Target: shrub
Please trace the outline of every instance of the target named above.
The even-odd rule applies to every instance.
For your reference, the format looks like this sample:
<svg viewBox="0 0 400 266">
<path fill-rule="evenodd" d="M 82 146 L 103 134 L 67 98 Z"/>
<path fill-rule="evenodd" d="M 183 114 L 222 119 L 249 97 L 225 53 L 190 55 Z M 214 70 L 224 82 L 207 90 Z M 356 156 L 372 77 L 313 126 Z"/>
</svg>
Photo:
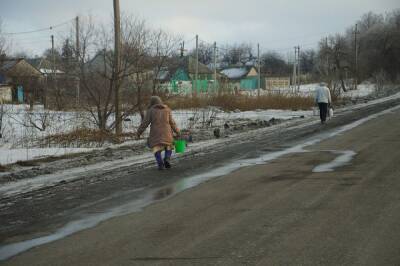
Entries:
<svg viewBox="0 0 400 266">
<path fill-rule="evenodd" d="M 309 109 L 314 105 L 314 101 L 312 97 L 289 96 L 285 95 L 263 95 L 258 97 L 246 96 L 238 96 L 230 94 L 225 95 L 205 96 L 181 96 L 172 98 L 167 100 L 167 104 L 173 109 L 179 109 L 202 108 L 209 106 L 219 107 L 226 111 L 233 111 L 237 109 L 244 111 L 248 111 L 258 109 L 275 109 L 298 110 L 305 110 Z"/>
</svg>

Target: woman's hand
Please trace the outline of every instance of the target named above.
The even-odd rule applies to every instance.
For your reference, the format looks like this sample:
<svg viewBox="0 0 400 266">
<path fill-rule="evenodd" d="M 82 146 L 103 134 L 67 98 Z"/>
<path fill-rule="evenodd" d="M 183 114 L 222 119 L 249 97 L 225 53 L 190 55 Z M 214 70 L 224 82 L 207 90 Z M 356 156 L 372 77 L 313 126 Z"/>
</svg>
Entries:
<svg viewBox="0 0 400 266">
<path fill-rule="evenodd" d="M 174 139 L 180 138 L 181 137 L 181 133 L 178 131 L 179 132 L 175 132 L 174 137 Z"/>
</svg>

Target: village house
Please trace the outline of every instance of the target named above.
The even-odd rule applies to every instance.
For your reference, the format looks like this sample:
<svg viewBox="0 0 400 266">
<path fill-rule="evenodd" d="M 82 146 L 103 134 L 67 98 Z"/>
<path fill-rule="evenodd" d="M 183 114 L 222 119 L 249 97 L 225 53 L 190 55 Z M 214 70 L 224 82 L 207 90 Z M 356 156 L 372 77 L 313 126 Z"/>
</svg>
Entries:
<svg viewBox="0 0 400 266">
<path fill-rule="evenodd" d="M 168 68 L 169 67 L 162 67 L 157 71 L 158 70 L 154 70 L 155 75 L 154 80 L 155 78 L 154 82 L 156 83 L 154 86 L 164 92 L 169 92 L 170 86 L 171 77 L 171 73 Z"/>
<path fill-rule="evenodd" d="M 111 51 L 99 51 L 87 64 L 86 62 L 85 68 L 89 71 L 100 73 L 105 76 L 111 77 L 113 70 L 113 63 L 114 57 Z M 135 69 L 135 66 L 131 64 L 127 64 L 122 70 L 129 76 L 130 80 L 136 83 L 140 83 L 148 81 L 151 81 L 154 75 L 154 70 L 153 70 L 142 65 L 140 69 Z"/>
<path fill-rule="evenodd" d="M 211 90 L 214 86 L 214 79 L 213 74 L 214 72 L 205 65 L 199 62 L 198 63 L 198 78 L 196 82 L 196 59 L 190 56 L 181 57 L 179 65 L 173 72 L 174 73 L 171 78 L 171 93 L 182 93 L 186 94 L 195 93 L 206 93 L 211 92 Z"/>
<path fill-rule="evenodd" d="M 42 75 L 40 71 L 30 64 L 23 58 L 16 59 L 7 59 L 3 60 L 0 66 L 0 70 L 1 98 L 5 101 L 10 101 L 22 103 L 29 102 L 37 101 L 41 101 L 43 96 L 42 87 L 40 83 L 42 82 Z"/>
<path fill-rule="evenodd" d="M 258 73 L 255 67 L 253 66 L 244 66 L 240 67 L 235 67 L 227 68 L 221 71 L 221 73 L 225 75 L 227 77 L 229 85 L 235 92 L 237 92 L 241 90 L 254 90 L 258 89 Z"/>
<path fill-rule="evenodd" d="M 73 103 L 76 103 L 77 93 L 79 80 L 76 75 L 75 69 L 77 65 L 73 65 L 72 64 L 73 68 L 66 72 L 67 65 L 64 65 L 59 62 L 55 63 L 45 58 L 33 58 L 29 59 L 25 59 L 28 63 L 37 69 L 42 75 L 42 83 L 46 96 L 43 102 L 47 107 L 55 108 L 59 110 Z"/>
<path fill-rule="evenodd" d="M 26 61 L 27 62 L 38 70 L 44 75 L 51 73 L 55 70 L 53 70 L 54 68 L 53 63 L 48 60 L 44 58 L 33 58 L 31 59 L 25 59 Z M 56 72 L 60 73 L 62 71 L 58 70 Z"/>
</svg>

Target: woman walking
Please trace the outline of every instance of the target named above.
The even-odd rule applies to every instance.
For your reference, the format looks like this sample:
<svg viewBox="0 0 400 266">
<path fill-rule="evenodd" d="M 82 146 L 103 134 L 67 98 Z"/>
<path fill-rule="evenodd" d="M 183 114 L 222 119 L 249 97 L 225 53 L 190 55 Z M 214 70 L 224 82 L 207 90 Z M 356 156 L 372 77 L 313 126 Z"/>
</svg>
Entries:
<svg viewBox="0 0 400 266">
<path fill-rule="evenodd" d="M 145 118 L 142 122 L 138 129 L 137 134 L 138 139 L 150 124 L 150 134 L 148 143 L 154 154 L 159 170 L 163 170 L 165 168 L 171 168 L 170 159 L 172 154 L 173 144 L 173 132 L 179 135 L 180 132 L 173 118 L 172 117 L 171 110 L 168 106 L 163 104 L 161 99 L 157 96 L 152 96 L 150 100 L 150 106 L 146 114 Z M 162 156 L 162 151 L 165 152 L 163 160 Z"/>
<path fill-rule="evenodd" d="M 315 101 L 319 107 L 320 111 L 320 114 L 321 124 L 325 124 L 328 113 L 328 109 L 332 102 L 330 91 L 328 87 L 327 87 L 325 83 L 320 83 L 315 92 Z"/>
</svg>

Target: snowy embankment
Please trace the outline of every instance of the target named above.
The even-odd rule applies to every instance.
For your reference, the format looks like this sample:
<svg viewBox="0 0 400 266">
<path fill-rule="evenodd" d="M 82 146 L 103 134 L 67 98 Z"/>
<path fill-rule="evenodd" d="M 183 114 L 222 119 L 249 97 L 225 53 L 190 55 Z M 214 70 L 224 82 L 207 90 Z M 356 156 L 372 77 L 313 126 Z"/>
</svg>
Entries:
<svg viewBox="0 0 400 266">
<path fill-rule="evenodd" d="M 23 179 L 12 182 L 5 183 L 0 186 L 0 198 L 9 197 L 18 194 L 56 185 L 62 182 L 69 182 L 86 176 L 89 171 L 94 176 L 105 171 L 111 171 L 123 167 L 145 167 L 153 165 L 153 157 L 151 153 L 140 154 L 106 162 L 102 161 L 94 164 L 74 168 L 64 169 L 48 174 L 43 175 L 32 178 Z M 310 126 L 319 123 L 319 118 L 310 116 L 300 120 L 289 120 L 280 124 L 270 127 L 266 127 L 246 132 L 239 133 L 228 138 L 212 139 L 191 144 L 185 154 L 173 155 L 177 158 L 188 156 L 195 156 L 201 154 L 210 149 L 211 146 L 213 150 L 222 149 L 231 142 L 240 143 L 245 142 L 257 135 L 269 136 L 269 134 L 273 134 L 276 130 L 281 131 L 289 129 L 298 129 Z M 396 99 L 400 99 L 400 93 L 391 96 L 345 107 L 337 111 L 339 115 L 360 108 Z M 246 115 L 251 114 L 257 116 L 259 112 L 251 112 Z M 263 111 L 265 116 L 269 111 Z M 144 145 L 144 139 L 139 141 Z M 235 115 L 241 115 L 238 113 Z"/>
<path fill-rule="evenodd" d="M 87 112 L 60 112 L 44 110 L 42 106 L 35 106 L 33 111 L 29 112 L 29 106 L 23 105 L 3 105 L 3 120 L 0 129 L 2 136 L 0 139 L 0 165 L 10 164 L 20 161 L 24 161 L 46 157 L 77 153 L 88 152 L 114 146 L 111 144 L 106 144 L 101 147 L 95 145 L 91 146 L 86 145 L 82 147 L 54 147 L 54 145 L 47 144 L 40 141 L 47 136 L 70 132 L 77 129 L 88 128 L 95 128 L 93 120 Z M 308 111 L 274 110 L 261 110 L 242 112 L 224 112 L 216 108 L 202 109 L 182 110 L 174 111 L 173 115 L 179 127 L 183 129 L 189 129 L 194 130 L 210 122 L 214 126 L 223 126 L 227 121 L 250 120 L 261 120 L 268 121 L 272 119 L 288 120 L 297 117 L 308 117 L 313 116 L 312 110 Z M 363 84 L 359 86 L 357 91 L 351 91 L 347 92 L 342 96 L 353 98 L 366 96 L 374 92 L 375 86 L 371 84 Z M 129 117 L 129 121 L 124 121 L 124 132 L 135 132 L 140 122 L 140 118 L 137 114 Z M 307 85 L 301 85 L 300 90 L 301 95 L 308 96 L 313 96 L 317 84 L 309 84 Z M 287 90 L 282 89 L 279 93 L 283 93 Z"/>
<path fill-rule="evenodd" d="M 273 93 L 278 94 L 286 94 L 290 95 L 294 94 L 299 95 L 305 97 L 313 97 L 315 93 L 315 89 L 319 86 L 318 82 L 313 84 L 306 84 L 300 85 L 300 87 L 298 91 L 293 88 L 277 88 L 272 90 Z M 349 90 L 345 92 L 341 92 L 341 97 L 345 98 L 349 98 L 353 99 L 365 97 L 372 94 L 376 92 L 376 85 L 371 83 L 366 82 L 359 85 L 358 84 L 357 90 Z"/>
<path fill-rule="evenodd" d="M 4 183 L 0 187 L 0 198 L 9 197 L 22 193 L 36 190 L 41 188 L 54 186 L 60 183 L 71 181 L 86 177 L 89 171 L 94 177 L 106 171 L 112 171 L 124 167 L 143 167 L 154 166 L 153 157 L 151 153 L 144 153 L 144 154 L 126 157 L 116 160 L 98 162 L 90 165 L 58 170 L 50 174 L 41 175 L 34 178 L 21 179 L 13 182 Z M 318 117 L 306 117 L 301 120 L 290 120 L 274 126 L 261 128 L 246 132 L 239 133 L 228 138 L 212 139 L 194 143 L 189 146 L 186 153 L 173 156 L 178 159 L 187 156 L 194 156 L 202 154 L 210 149 L 215 150 L 222 149 L 233 142 L 238 143 L 243 143 L 256 136 L 262 135 L 267 137 L 277 131 L 283 131 L 289 128 L 294 129 L 299 129 L 320 123 Z M 400 93 L 388 97 L 345 107 L 339 110 L 337 114 L 348 112 L 360 108 L 396 99 L 400 99 Z M 145 140 L 138 140 L 144 145 Z"/>
<path fill-rule="evenodd" d="M 45 115 L 43 108 L 38 105 L 32 113 L 27 110 L 28 106 L 20 105 L 7 105 L 5 114 L 3 118 L 3 138 L 0 139 L 0 164 L 8 164 L 51 156 L 58 156 L 67 154 L 87 152 L 97 149 L 113 147 L 116 145 L 106 144 L 101 147 L 54 147 L 43 144 L 36 144 L 46 136 L 68 132 L 80 128 L 94 127 L 93 124 L 88 123 L 88 118 L 81 113 L 71 112 L 58 112 L 48 111 Z M 313 115 L 311 111 L 269 110 L 264 110 L 241 112 L 224 112 L 215 108 L 191 110 L 182 110 L 174 111 L 173 115 L 179 127 L 183 129 L 189 128 L 194 130 L 204 124 L 210 123 L 214 126 L 221 126 L 227 121 L 244 119 L 253 120 L 262 120 L 279 119 L 286 120 L 301 116 L 308 116 Z M 140 122 L 140 117 L 136 115 L 129 117 L 129 121 L 124 121 L 124 132 L 135 132 Z M 40 130 L 32 125 L 31 120 L 39 127 L 41 126 L 41 118 L 48 115 L 48 122 L 44 130 Z"/>
</svg>

